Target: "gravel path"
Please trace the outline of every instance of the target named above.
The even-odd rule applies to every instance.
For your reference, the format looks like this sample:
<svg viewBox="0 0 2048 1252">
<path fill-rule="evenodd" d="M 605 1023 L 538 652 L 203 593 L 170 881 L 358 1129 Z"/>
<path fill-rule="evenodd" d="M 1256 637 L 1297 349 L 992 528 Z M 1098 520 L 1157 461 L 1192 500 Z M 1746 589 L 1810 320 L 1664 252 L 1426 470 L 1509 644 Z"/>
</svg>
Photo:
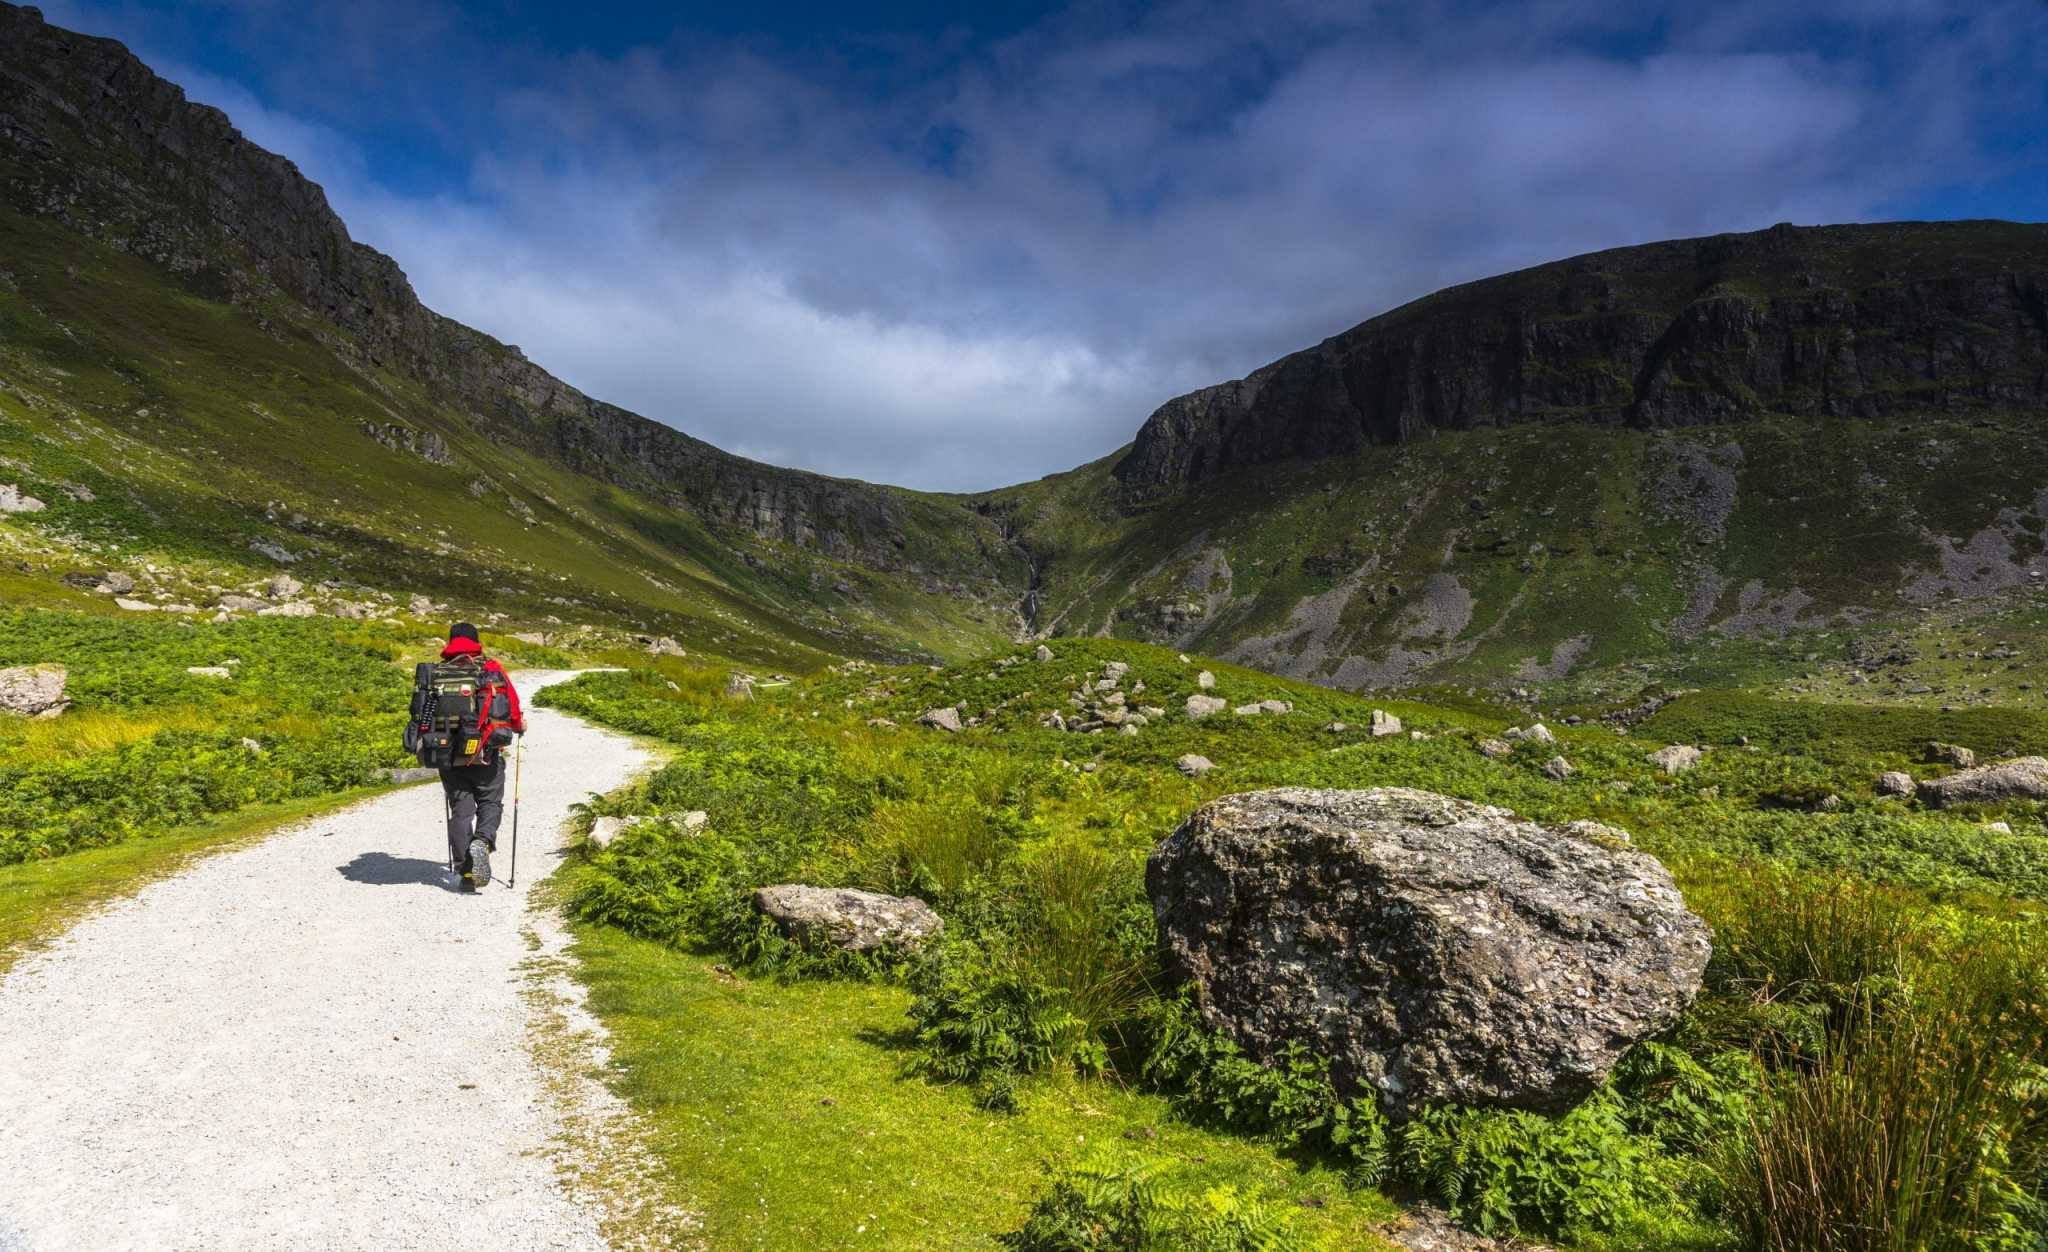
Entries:
<svg viewBox="0 0 2048 1252">
<path fill-rule="evenodd" d="M 441 791 L 432 784 L 387 794 L 204 862 L 86 920 L 0 981 L 0 1252 L 220 1249 L 605 1249 L 617 1204 L 573 1179 L 618 1172 L 587 1168 L 590 1146 L 631 1142 L 630 1114 L 588 1075 L 601 1047 L 560 973 L 560 928 L 526 907 L 526 890 L 556 866 L 569 804 L 626 781 L 649 760 L 632 742 L 553 710 L 529 714 L 518 886 L 461 896 L 444 868 Z M 571 674 L 519 674 L 522 695 Z M 496 868 L 508 861 L 509 809 Z"/>
</svg>

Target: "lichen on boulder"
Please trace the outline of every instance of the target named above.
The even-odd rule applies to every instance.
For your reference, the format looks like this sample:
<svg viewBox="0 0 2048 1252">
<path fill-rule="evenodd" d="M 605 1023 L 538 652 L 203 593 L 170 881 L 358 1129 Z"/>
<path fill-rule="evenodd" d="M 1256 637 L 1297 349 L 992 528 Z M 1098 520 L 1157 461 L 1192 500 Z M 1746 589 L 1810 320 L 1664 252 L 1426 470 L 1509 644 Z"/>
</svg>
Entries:
<svg viewBox="0 0 2048 1252">
<path fill-rule="evenodd" d="M 1548 828 L 1494 808 L 1407 788 L 1342 791 L 1287 788 L 1225 796 L 1203 806 L 1152 853 L 1146 878 L 1169 971 L 1193 987 L 1205 1019 L 1255 1056 L 1271 1060 L 1295 1042 L 1328 1059 L 1341 1089 L 1372 1091 L 1395 1118 L 1437 1102 L 1553 1110 L 1568 1107 L 1597 1087 L 1627 1048 L 1669 1026 L 1697 994 L 1710 950 L 1708 933 L 1657 860 L 1630 848 L 1626 833 L 1587 822 Z"/>
</svg>

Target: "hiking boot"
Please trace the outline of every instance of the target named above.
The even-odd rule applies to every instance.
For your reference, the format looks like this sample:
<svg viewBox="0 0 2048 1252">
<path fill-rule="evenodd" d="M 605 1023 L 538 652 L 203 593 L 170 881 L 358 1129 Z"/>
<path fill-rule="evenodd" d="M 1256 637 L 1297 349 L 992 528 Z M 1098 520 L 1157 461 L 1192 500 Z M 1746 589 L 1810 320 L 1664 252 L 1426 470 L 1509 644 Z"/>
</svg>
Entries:
<svg viewBox="0 0 2048 1252">
<path fill-rule="evenodd" d="M 481 889 L 491 881 L 490 846 L 485 840 L 477 839 L 470 842 L 468 858 L 471 868 L 468 877 L 475 889 Z"/>
</svg>

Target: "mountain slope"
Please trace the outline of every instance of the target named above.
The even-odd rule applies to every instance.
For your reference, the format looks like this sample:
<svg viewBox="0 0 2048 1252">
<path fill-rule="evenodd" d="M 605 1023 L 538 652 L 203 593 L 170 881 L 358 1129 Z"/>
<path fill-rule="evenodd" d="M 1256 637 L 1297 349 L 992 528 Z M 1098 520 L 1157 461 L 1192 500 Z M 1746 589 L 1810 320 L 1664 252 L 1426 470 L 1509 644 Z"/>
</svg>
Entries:
<svg viewBox="0 0 2048 1252">
<path fill-rule="evenodd" d="M 392 260 L 352 240 L 319 191 L 286 160 L 247 142 L 218 110 L 191 103 L 117 44 L 46 25 L 35 10 L 0 4 L 0 231 L 5 240 L 0 448 L 22 467 L 16 485 L 53 505 L 32 519 L 52 534 L 215 560 L 228 580 L 258 541 L 306 556 L 293 570 L 475 601 L 531 600 L 678 633 L 740 653 L 794 640 L 809 652 L 955 652 L 1010 635 L 1024 568 L 995 527 L 944 498 L 771 467 L 732 456 L 676 430 L 582 395 L 507 346 L 424 308 Z M 531 597 L 535 579 L 570 584 Z"/>
<path fill-rule="evenodd" d="M 984 497 L 1040 559 L 1039 628 L 1168 642 L 1341 687 L 1483 680 L 1622 693 L 1644 675 L 1723 678 L 1796 669 L 1877 618 L 2037 586 L 2048 568 L 2048 226 L 1971 221 L 1772 230 L 1599 253 L 1437 293 L 1232 382 L 1168 401 L 1126 450 L 1080 470 Z"/>
</svg>

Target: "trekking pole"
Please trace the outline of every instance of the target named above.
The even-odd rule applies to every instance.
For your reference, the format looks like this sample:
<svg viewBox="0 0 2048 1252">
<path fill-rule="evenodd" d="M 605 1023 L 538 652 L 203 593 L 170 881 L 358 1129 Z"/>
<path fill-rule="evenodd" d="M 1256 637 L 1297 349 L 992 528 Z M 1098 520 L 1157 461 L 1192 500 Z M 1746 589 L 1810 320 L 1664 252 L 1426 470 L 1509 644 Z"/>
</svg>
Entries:
<svg viewBox="0 0 2048 1252">
<path fill-rule="evenodd" d="M 521 768 L 523 764 L 523 734 L 518 737 L 518 744 L 515 750 L 515 775 L 510 870 L 507 880 L 508 890 L 516 886 L 516 870 L 520 797 Z"/>
</svg>

